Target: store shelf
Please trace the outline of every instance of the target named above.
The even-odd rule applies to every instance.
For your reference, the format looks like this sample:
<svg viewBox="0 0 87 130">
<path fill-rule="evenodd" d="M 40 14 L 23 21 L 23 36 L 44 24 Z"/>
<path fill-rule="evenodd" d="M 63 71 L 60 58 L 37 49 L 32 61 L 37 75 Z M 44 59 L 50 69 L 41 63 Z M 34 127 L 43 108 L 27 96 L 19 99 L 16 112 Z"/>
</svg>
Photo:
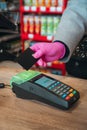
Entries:
<svg viewBox="0 0 87 130">
<path fill-rule="evenodd" d="M 43 35 L 42 36 L 41 27 L 40 29 L 40 33 L 38 34 L 34 33 L 36 34 L 32 34 L 32 33 L 33 32 L 29 31 L 29 26 L 33 26 L 34 30 L 36 28 L 32 25 L 29 25 L 29 21 L 30 23 L 29 18 L 30 20 L 29 15 L 31 15 L 33 14 L 33 16 L 36 15 L 40 16 L 45 14 L 46 17 L 46 15 L 49 16 L 47 15 L 54 16 L 55 14 L 55 17 L 59 15 L 60 16 L 61 16 L 65 9 L 67 4 L 67 0 L 62 0 L 62 4 L 57 4 L 57 6 L 49 6 L 51 7 L 43 6 L 39 5 L 41 6 L 34 6 L 34 5 L 30 3 L 30 6 L 29 3 L 31 1 L 28 1 L 28 5 L 27 6 L 27 2 L 26 0 L 26 4 L 24 0 L 20 0 L 20 15 L 21 31 L 21 35 L 22 43 L 23 47 L 22 47 L 24 50 L 24 45 L 23 45 L 25 40 L 29 40 L 40 41 L 51 42 L 53 38 L 54 33 L 54 31 L 52 35 L 50 35 L 47 33 Z M 26 25 L 25 24 L 27 23 L 24 23 L 25 18 L 24 16 L 28 17 L 27 22 L 28 22 L 28 26 Z M 25 26 L 27 26 L 28 30 L 28 31 L 25 32 L 24 30 Z M 35 25 L 35 20 L 34 23 Z M 46 35 L 48 36 L 45 36 Z"/>
<path fill-rule="evenodd" d="M 52 72 L 50 73 L 61 75 L 66 75 L 66 64 L 62 62 L 54 61 L 55 62 L 51 62 L 47 63 L 47 66 L 45 68 L 39 67 L 38 64 L 36 64 L 36 68 L 37 70 L 38 66 L 40 71 Z"/>
<path fill-rule="evenodd" d="M 40 41 L 51 42 L 53 38 L 53 36 L 42 36 L 38 34 L 22 34 L 21 36 L 22 40 L 27 40 L 31 39 L 29 40 Z"/>
<path fill-rule="evenodd" d="M 0 29 L 0 35 L 1 33 L 4 34 L 2 33 L 6 34 L 4 33 L 8 34 L 6 33 L 11 34 L 18 34 L 18 31 L 14 31 L 7 29 Z"/>
<path fill-rule="evenodd" d="M 21 37 L 20 36 L 19 34 L 18 34 L 11 34 L 4 36 L 0 37 L 0 44 L 4 43 L 2 42 L 8 42 L 6 41 L 13 40 Z"/>
<path fill-rule="evenodd" d="M 7 9 L 5 10 L 0 10 L 0 13 L 5 13 L 9 12 L 7 13 L 12 12 L 19 12 L 19 10 L 17 9 L 10 9 L 12 10 Z"/>
<path fill-rule="evenodd" d="M 52 68 L 55 69 L 60 70 L 62 75 L 65 75 L 66 73 L 66 67 L 65 63 L 60 62 L 56 61 L 52 62 L 51 65 L 49 63 L 47 66 L 48 68 Z"/>
<path fill-rule="evenodd" d="M 48 14 L 62 14 L 64 10 L 64 8 L 62 7 L 48 7 L 50 8 L 42 6 L 41 7 L 31 6 L 32 7 L 26 6 L 22 6 L 20 9 L 21 12 L 24 13 L 35 13 Z"/>
</svg>

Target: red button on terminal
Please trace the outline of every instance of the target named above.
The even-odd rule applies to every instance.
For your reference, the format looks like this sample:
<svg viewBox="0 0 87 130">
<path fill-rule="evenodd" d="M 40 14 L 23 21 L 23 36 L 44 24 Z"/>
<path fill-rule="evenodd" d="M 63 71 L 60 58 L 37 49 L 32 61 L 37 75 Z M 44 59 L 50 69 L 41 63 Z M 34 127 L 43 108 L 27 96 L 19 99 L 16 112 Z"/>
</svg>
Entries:
<svg viewBox="0 0 87 130">
<path fill-rule="evenodd" d="M 70 96 L 68 96 L 64 99 L 67 100 L 71 99 L 70 98 Z"/>
</svg>

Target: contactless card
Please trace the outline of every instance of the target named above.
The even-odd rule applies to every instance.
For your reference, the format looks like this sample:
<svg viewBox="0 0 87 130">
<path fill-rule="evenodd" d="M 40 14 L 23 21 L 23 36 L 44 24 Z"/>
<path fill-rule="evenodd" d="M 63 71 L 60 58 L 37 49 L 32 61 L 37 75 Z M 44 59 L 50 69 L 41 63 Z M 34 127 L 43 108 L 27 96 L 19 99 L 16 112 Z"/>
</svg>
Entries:
<svg viewBox="0 0 87 130">
<path fill-rule="evenodd" d="M 23 68 L 27 70 L 31 68 L 37 61 L 39 59 L 36 59 L 31 55 L 35 52 L 33 51 L 29 48 L 27 49 L 22 53 L 19 55 L 20 56 L 16 58 L 16 60 Z"/>
</svg>

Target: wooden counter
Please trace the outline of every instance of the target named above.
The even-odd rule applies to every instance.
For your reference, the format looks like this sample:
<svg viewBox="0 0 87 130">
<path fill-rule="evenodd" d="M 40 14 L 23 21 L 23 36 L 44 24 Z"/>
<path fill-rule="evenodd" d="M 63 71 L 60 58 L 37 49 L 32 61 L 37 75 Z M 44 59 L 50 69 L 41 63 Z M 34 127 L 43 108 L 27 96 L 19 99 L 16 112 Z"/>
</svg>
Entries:
<svg viewBox="0 0 87 130">
<path fill-rule="evenodd" d="M 58 109 L 54 107 L 47 105 L 43 103 L 27 100 L 21 99 L 16 97 L 9 86 L 5 86 L 7 87 L 3 89 L 0 89 L 0 130 L 87 130 L 87 80 L 75 78 L 59 76 L 48 74 L 51 76 L 60 80 L 69 85 L 70 85 L 79 91 L 81 97 L 79 101 L 71 109 L 66 111 Z M 21 71 L 23 71 L 22 67 L 16 63 L 10 62 L 6 61 L 8 62 L 4 62 L 0 63 L 0 82 L 4 82 L 5 84 L 9 84 L 11 77 Z"/>
</svg>

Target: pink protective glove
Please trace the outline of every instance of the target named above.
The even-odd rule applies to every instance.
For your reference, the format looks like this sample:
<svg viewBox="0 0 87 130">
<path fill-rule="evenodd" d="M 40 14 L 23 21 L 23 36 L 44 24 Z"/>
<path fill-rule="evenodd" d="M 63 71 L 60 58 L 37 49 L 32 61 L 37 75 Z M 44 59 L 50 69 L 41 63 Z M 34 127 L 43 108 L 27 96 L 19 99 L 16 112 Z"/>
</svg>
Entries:
<svg viewBox="0 0 87 130">
<path fill-rule="evenodd" d="M 56 42 L 52 43 L 37 43 L 30 47 L 35 53 L 33 54 L 34 58 L 40 58 L 37 62 L 40 66 L 44 66 L 45 67 L 47 62 L 50 62 L 61 59 L 65 54 L 66 48 L 65 50 L 65 46 L 61 43 L 59 42 Z"/>
</svg>

